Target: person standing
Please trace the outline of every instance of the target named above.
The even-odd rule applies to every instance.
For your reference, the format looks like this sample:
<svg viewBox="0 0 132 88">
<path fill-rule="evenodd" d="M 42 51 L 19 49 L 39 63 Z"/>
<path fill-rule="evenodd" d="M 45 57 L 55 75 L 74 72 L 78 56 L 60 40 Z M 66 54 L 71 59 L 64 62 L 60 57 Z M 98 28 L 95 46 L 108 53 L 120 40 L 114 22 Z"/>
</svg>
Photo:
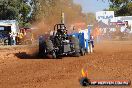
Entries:
<svg viewBox="0 0 132 88">
<path fill-rule="evenodd" d="M 11 32 L 9 32 L 8 41 L 8 45 L 12 45 L 12 36 Z"/>
<path fill-rule="evenodd" d="M 19 39 L 19 33 L 17 33 L 16 36 L 16 45 L 19 45 L 20 40 Z"/>
<path fill-rule="evenodd" d="M 19 38 L 19 44 L 22 44 L 23 40 L 23 36 L 24 36 L 22 32 L 20 32 L 18 36 Z"/>
<path fill-rule="evenodd" d="M 14 31 L 12 34 L 13 45 L 16 45 L 16 33 Z"/>
<path fill-rule="evenodd" d="M 93 35 L 90 35 L 90 41 L 92 45 L 92 48 L 94 48 L 94 39 Z"/>
</svg>

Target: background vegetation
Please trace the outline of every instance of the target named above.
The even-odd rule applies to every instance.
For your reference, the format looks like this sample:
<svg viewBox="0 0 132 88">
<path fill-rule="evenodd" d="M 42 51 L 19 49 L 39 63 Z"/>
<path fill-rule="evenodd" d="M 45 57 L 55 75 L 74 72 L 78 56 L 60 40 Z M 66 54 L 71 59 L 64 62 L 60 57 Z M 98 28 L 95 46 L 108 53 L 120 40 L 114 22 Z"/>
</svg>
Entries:
<svg viewBox="0 0 132 88">
<path fill-rule="evenodd" d="M 42 20 L 47 24 L 53 25 L 54 24 L 60 22 L 61 18 L 61 12 L 64 12 L 66 16 L 65 18 L 66 18 L 65 22 L 69 24 L 76 22 L 85 22 L 88 24 L 94 23 L 95 21 L 95 15 L 92 13 L 90 13 L 86 14 L 82 13 L 82 9 L 81 6 L 73 3 L 73 0 L 0 0 L 0 20 L 14 20 L 14 19 L 19 21 L 21 27 L 22 26 L 28 26 L 30 25 L 29 22 L 31 23 Z M 130 0 L 109 0 L 110 6 L 108 10 L 114 10 L 116 16 L 131 16 L 132 14 L 132 1 Z M 91 20 L 86 20 L 86 19 L 90 19 Z"/>
</svg>

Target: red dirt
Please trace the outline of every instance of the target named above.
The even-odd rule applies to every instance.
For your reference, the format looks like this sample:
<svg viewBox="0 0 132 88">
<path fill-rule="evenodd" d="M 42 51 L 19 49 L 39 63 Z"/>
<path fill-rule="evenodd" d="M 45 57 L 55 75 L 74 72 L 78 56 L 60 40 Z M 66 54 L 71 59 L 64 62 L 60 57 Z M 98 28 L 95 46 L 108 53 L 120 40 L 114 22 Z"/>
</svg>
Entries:
<svg viewBox="0 0 132 88">
<path fill-rule="evenodd" d="M 37 59 L 36 57 L 32 58 L 24 56 L 24 55 L 25 54 L 20 52 L 29 52 L 31 48 L 27 47 L 28 46 L 21 48 L 20 47 L 14 48 L 5 48 L 0 49 L 1 54 L 0 55 L 0 88 L 82 88 L 79 83 L 79 79 L 81 75 L 81 69 L 86 67 L 88 71 L 88 75 L 90 79 L 102 79 L 106 80 L 113 79 L 111 80 L 122 79 L 132 79 L 132 41 L 114 41 L 112 42 L 105 42 L 95 45 L 95 51 L 93 54 L 85 55 L 87 56 L 82 56 L 78 58 L 74 57 L 66 57 L 62 59 Z M 126 86 L 128 87 L 122 86 L 98 86 L 96 87 L 99 88 L 132 88 L 132 86 Z M 95 88 L 96 86 L 91 86 L 88 88 Z M 17 55 L 18 52 L 19 52 L 23 55 Z M 24 57 L 21 60 L 20 57 Z"/>
</svg>

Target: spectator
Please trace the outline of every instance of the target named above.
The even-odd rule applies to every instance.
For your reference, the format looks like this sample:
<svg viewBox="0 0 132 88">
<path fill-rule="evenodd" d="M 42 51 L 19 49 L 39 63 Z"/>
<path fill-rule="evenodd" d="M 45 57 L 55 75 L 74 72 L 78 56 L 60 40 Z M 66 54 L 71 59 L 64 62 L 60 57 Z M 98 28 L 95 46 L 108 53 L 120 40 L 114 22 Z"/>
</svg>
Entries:
<svg viewBox="0 0 132 88">
<path fill-rule="evenodd" d="M 8 37 L 8 45 L 11 45 L 11 32 L 9 32 Z"/>
<path fill-rule="evenodd" d="M 22 40 L 24 35 L 23 34 L 21 31 L 18 36 L 19 40 L 19 44 L 22 44 Z"/>
<path fill-rule="evenodd" d="M 12 34 L 13 45 L 16 45 L 16 33 L 14 31 Z"/>
<path fill-rule="evenodd" d="M 12 37 L 13 33 L 11 32 L 9 32 L 9 45 L 13 45 L 13 35 Z"/>
<path fill-rule="evenodd" d="M 19 33 L 17 33 L 16 36 L 16 45 L 19 45 L 20 40 L 19 37 Z"/>
<path fill-rule="evenodd" d="M 93 35 L 90 35 L 90 39 L 92 46 L 93 49 L 94 47 L 94 39 Z"/>
</svg>

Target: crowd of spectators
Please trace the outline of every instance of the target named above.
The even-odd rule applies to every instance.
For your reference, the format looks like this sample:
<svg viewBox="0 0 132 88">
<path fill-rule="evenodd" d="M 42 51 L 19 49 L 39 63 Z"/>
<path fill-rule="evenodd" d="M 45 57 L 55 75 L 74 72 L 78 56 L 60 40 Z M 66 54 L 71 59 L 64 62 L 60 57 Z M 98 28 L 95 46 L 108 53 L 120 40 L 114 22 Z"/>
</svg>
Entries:
<svg viewBox="0 0 132 88">
<path fill-rule="evenodd" d="M 20 45 L 22 42 L 25 35 L 24 33 L 20 32 L 16 33 L 14 32 L 10 32 L 9 35 L 8 41 L 8 45 Z"/>
</svg>

